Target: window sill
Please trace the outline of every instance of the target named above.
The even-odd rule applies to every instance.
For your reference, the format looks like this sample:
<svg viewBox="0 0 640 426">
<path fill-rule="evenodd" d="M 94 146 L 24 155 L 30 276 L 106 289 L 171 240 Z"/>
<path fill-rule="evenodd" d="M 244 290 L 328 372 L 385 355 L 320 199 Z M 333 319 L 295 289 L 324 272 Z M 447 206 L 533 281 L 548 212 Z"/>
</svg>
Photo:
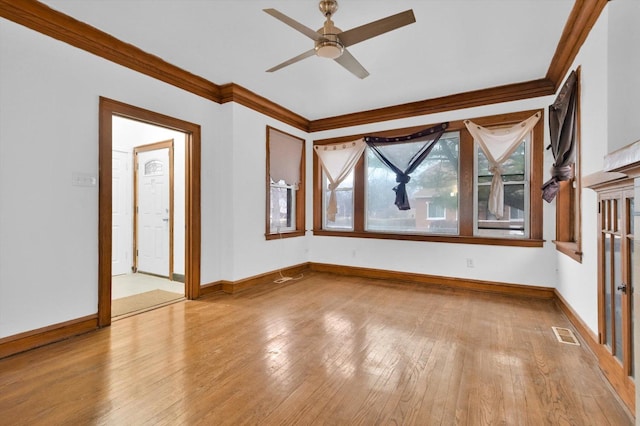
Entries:
<svg viewBox="0 0 640 426">
<path fill-rule="evenodd" d="M 542 247 L 545 240 L 529 239 L 494 238 L 484 237 L 461 236 L 433 235 L 401 234 L 366 232 L 343 231 L 316 230 L 312 233 L 317 236 L 347 237 L 364 238 L 401 240 L 433 242 L 438 242 L 468 244 L 474 244 L 504 246 L 535 247 Z"/>
<path fill-rule="evenodd" d="M 265 234 L 265 239 L 268 240 L 280 239 L 296 237 L 304 236 L 306 231 L 302 230 L 297 230 L 295 231 L 285 232 L 273 234 Z"/>
<path fill-rule="evenodd" d="M 556 246 L 556 250 L 566 255 L 579 263 L 582 263 L 582 252 L 579 248 L 577 243 L 573 242 L 553 241 Z"/>
</svg>

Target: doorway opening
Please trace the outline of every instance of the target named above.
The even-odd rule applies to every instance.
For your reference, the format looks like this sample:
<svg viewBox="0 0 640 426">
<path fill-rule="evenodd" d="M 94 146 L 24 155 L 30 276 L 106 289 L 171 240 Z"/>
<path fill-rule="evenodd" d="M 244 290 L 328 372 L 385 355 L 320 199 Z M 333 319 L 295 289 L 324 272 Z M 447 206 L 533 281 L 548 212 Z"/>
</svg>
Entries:
<svg viewBox="0 0 640 426">
<path fill-rule="evenodd" d="M 112 119 L 112 286 L 112 318 L 122 317 L 184 299 L 184 273 L 185 163 L 185 148 L 188 135 L 182 132 L 114 115 Z"/>
<path fill-rule="evenodd" d="M 108 99 L 100 97 L 99 200 L 99 234 L 98 321 L 100 326 L 110 325 L 112 318 L 166 304 L 183 298 L 194 299 L 199 296 L 200 280 L 200 126 Z"/>
</svg>

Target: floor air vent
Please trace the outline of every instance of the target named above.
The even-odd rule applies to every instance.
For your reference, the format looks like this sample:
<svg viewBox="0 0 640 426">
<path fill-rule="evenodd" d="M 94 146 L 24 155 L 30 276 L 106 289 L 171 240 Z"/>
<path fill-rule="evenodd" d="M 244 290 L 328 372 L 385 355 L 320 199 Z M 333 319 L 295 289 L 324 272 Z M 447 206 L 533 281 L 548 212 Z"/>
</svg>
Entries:
<svg viewBox="0 0 640 426">
<path fill-rule="evenodd" d="M 573 345 L 580 345 L 579 341 L 571 330 L 566 328 L 558 327 L 553 326 L 552 328 L 555 335 L 558 341 L 562 343 Z"/>
</svg>

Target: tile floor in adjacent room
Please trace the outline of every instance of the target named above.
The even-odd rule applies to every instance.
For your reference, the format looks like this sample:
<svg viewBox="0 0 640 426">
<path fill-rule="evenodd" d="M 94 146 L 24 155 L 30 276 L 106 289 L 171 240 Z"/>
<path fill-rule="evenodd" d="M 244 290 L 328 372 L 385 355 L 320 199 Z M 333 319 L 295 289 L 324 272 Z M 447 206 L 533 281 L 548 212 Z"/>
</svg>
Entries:
<svg viewBox="0 0 640 426">
<path fill-rule="evenodd" d="M 112 277 L 112 299 L 117 299 L 154 290 L 159 289 L 184 295 L 184 283 L 175 281 L 170 281 L 169 279 L 142 273 L 132 273 L 130 274 L 117 275 Z"/>
</svg>

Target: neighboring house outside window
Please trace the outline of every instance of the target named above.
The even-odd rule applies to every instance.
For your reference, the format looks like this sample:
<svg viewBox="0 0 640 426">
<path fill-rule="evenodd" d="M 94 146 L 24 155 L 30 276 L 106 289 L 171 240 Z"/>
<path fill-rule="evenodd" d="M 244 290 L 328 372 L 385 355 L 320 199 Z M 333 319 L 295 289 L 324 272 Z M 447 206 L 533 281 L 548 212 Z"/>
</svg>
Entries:
<svg viewBox="0 0 640 426">
<path fill-rule="evenodd" d="M 446 208 L 438 203 L 432 202 L 427 204 L 427 220 L 442 220 L 446 219 Z"/>
<path fill-rule="evenodd" d="M 414 195 L 415 205 L 416 226 L 423 228 L 431 233 L 440 234 L 455 234 L 458 232 L 457 201 L 457 191 L 453 187 L 449 194 L 442 195 L 433 189 L 427 189 L 419 191 Z M 447 207 L 455 204 L 455 208 Z"/>
</svg>

